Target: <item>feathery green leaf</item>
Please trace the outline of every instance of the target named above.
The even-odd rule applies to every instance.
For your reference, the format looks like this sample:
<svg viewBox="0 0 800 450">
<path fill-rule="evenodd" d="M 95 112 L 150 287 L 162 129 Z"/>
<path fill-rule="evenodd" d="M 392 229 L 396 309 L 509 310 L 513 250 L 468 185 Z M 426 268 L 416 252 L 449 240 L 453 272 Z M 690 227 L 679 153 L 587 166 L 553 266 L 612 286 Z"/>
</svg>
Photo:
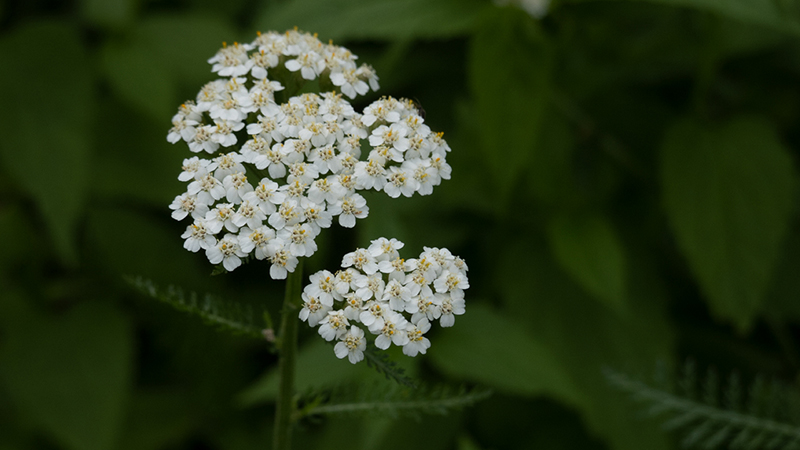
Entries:
<svg viewBox="0 0 800 450">
<path fill-rule="evenodd" d="M 646 405 L 651 416 L 660 416 L 664 418 L 664 428 L 668 430 L 684 429 L 684 437 L 681 443 L 684 448 L 700 448 L 711 449 L 723 447 L 737 449 L 793 449 L 800 441 L 800 422 L 798 414 L 800 410 L 800 394 L 796 388 L 776 381 L 767 386 L 763 378 L 756 378 L 746 390 L 738 374 L 732 374 L 728 382 L 721 386 L 717 372 L 709 370 L 706 376 L 698 381 L 694 364 L 690 362 L 684 366 L 676 381 L 677 390 L 663 389 L 619 371 L 606 369 L 605 374 L 609 383 L 615 387 L 630 394 L 635 400 Z M 698 384 L 702 385 L 700 398 L 696 395 Z"/>
<path fill-rule="evenodd" d="M 224 300 L 211 294 L 198 294 L 194 292 L 185 293 L 182 288 L 170 285 L 165 288 L 158 287 L 151 280 L 138 276 L 126 276 L 124 280 L 142 294 L 167 304 L 178 310 L 199 316 L 207 323 L 240 335 L 245 335 L 256 338 L 263 338 L 263 328 L 258 319 L 262 316 L 263 311 L 256 314 L 251 306 L 228 300 Z"/>
<path fill-rule="evenodd" d="M 308 403 L 298 411 L 297 418 L 316 415 L 335 414 L 382 414 L 396 417 L 401 415 L 417 417 L 421 414 L 439 414 L 444 415 L 451 411 L 469 406 L 490 396 L 492 391 L 481 388 L 468 389 L 462 386 L 458 388 L 443 385 L 431 387 L 423 386 L 413 389 L 392 383 L 379 382 L 379 383 L 352 385 L 335 388 L 326 395 L 322 394 L 313 395 Z"/>
<path fill-rule="evenodd" d="M 364 352 L 366 362 L 368 366 L 374 369 L 379 373 L 383 374 L 388 379 L 394 380 L 401 385 L 411 388 L 416 388 L 417 384 L 414 380 L 406 375 L 404 369 L 400 367 L 397 363 L 391 360 L 387 354 L 383 353 L 376 353 L 373 347 L 369 346 Z"/>
</svg>

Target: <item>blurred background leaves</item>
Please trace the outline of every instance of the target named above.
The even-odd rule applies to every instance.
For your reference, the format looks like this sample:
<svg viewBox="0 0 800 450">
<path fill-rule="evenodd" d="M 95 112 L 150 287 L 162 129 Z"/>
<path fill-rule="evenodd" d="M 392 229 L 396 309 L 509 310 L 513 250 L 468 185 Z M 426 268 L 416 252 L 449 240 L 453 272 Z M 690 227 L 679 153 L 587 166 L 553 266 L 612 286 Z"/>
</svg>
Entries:
<svg viewBox="0 0 800 450">
<path fill-rule="evenodd" d="M 522 1 L 502 6 L 484 0 L 236 0 L 222 3 L 216 0 L 13 0 L 0 3 L 0 81 L 4 87 L 0 123 L 0 225 L 5 238 L 0 255 L 0 449 L 264 449 L 269 439 L 275 388 L 275 359 L 265 342 L 228 335 L 138 294 L 123 283 L 123 275 L 142 275 L 161 285 L 173 284 L 277 314 L 284 286 L 267 278 L 264 266 L 253 262 L 228 275 L 212 277 L 205 257 L 183 250 L 180 225 L 169 218 L 168 203 L 185 188 L 176 178 L 187 149 L 165 142 L 173 112 L 213 77 L 206 62 L 224 42 L 250 41 L 258 30 L 301 28 L 346 46 L 379 72 L 383 95 L 415 98 L 427 112 L 426 122 L 450 142 L 453 177 L 428 197 L 394 199 L 369 193 L 370 216 L 352 231 L 334 227 L 319 237 L 320 252 L 307 263 L 308 270 L 336 267 L 342 254 L 381 235 L 399 238 L 411 255 L 425 246 L 448 247 L 471 267 L 467 314 L 452 328 L 433 331 L 428 355 L 412 359 L 393 355 L 411 375 L 427 382 L 486 386 L 494 390 L 494 397 L 450 416 L 426 416 L 420 421 L 379 417 L 316 418 L 303 421 L 296 436 L 296 448 L 547 449 L 671 449 L 680 441 L 640 415 L 626 397 L 603 381 L 603 367 L 613 366 L 637 373 L 692 357 L 702 364 L 797 383 L 800 310 L 797 156 L 800 143 L 800 4 L 793 0 L 553 0 L 542 20 L 529 14 L 545 2 Z M 391 383 L 367 367 L 345 364 L 303 326 L 297 387 L 304 393 L 342 383 Z M 374 96 L 353 105 L 362 109 Z"/>
</svg>

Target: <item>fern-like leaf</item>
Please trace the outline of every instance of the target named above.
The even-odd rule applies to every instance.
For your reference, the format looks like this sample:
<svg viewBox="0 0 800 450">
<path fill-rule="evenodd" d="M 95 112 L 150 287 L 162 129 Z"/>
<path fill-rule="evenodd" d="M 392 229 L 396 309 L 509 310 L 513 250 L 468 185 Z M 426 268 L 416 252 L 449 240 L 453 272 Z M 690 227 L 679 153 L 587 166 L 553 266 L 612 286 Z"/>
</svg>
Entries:
<svg viewBox="0 0 800 450">
<path fill-rule="evenodd" d="M 426 387 L 424 386 L 413 389 L 392 383 L 379 382 L 377 383 L 338 387 L 326 394 L 318 394 L 310 397 L 311 401 L 298 411 L 297 419 L 308 416 L 335 414 L 379 414 L 393 417 L 402 416 L 418 417 L 422 414 L 444 414 L 469 406 L 490 396 L 491 392 L 485 389 L 477 388 L 469 390 L 463 387 L 455 388 L 447 386 Z"/>
<path fill-rule="evenodd" d="M 737 373 L 732 374 L 727 383 L 722 384 L 716 372 L 711 369 L 701 380 L 697 379 L 694 364 L 690 362 L 685 365 L 676 382 L 677 390 L 665 389 L 618 371 L 606 368 L 605 375 L 611 385 L 630 394 L 636 401 L 645 404 L 650 415 L 663 417 L 665 430 L 683 430 L 682 447 L 687 448 L 724 448 L 753 450 L 762 448 L 787 450 L 800 447 L 800 415 L 800 394 L 795 387 L 775 382 L 768 385 L 762 378 L 758 378 L 745 390 Z"/>
<path fill-rule="evenodd" d="M 411 378 L 405 374 L 405 370 L 394 361 L 392 361 L 386 353 L 376 353 L 374 347 L 368 346 L 364 353 L 367 365 L 383 375 L 388 379 L 393 380 L 399 384 L 413 389 L 417 387 L 416 382 Z"/>
<path fill-rule="evenodd" d="M 170 285 L 165 288 L 160 288 L 151 280 L 138 276 L 126 276 L 125 281 L 143 295 L 160 301 L 169 305 L 178 310 L 198 316 L 207 323 L 237 334 L 258 338 L 263 338 L 263 328 L 258 320 L 264 312 L 255 313 L 250 305 L 245 305 L 235 302 L 226 301 L 216 296 L 209 294 L 198 294 L 194 292 L 185 292 L 179 287 Z"/>
</svg>

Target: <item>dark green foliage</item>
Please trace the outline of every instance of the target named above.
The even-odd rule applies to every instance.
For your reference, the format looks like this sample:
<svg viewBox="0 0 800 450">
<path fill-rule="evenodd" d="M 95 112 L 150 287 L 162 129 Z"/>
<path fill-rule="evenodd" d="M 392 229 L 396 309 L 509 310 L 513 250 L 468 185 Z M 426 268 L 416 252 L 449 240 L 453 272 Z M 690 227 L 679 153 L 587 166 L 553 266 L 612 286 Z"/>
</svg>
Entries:
<svg viewBox="0 0 800 450">
<path fill-rule="evenodd" d="M 685 448 L 725 448 L 754 450 L 763 448 L 778 449 L 794 449 L 800 447 L 800 391 L 795 387 L 774 380 L 768 383 L 763 376 L 756 377 L 749 385 L 744 385 L 737 372 L 732 372 L 722 383 L 717 371 L 712 368 L 698 378 L 695 363 L 688 361 L 677 376 L 672 377 L 663 366 L 658 368 L 654 382 L 647 382 L 613 369 L 605 369 L 606 380 L 615 387 L 631 395 L 634 400 L 645 407 L 646 415 L 661 420 L 665 430 L 679 432 L 682 436 L 681 445 Z"/>
<path fill-rule="evenodd" d="M 261 330 L 272 328 L 263 313 L 279 310 L 284 284 L 268 278 L 268 262 L 252 260 L 230 273 L 181 247 L 185 224 L 170 219 L 169 202 L 186 188 L 176 177 L 189 150 L 165 140 L 176 107 L 214 77 L 206 60 L 225 42 L 250 41 L 258 30 L 300 28 L 344 46 L 376 69 L 382 89 L 352 104 L 358 111 L 381 94 L 418 99 L 432 130 L 445 132 L 453 174 L 431 196 L 393 199 L 368 191 L 369 216 L 351 230 L 335 225 L 318 236 L 319 251 L 306 262 L 306 274 L 339 266 L 343 254 L 380 236 L 399 238 L 408 248 L 447 247 L 470 266 L 466 311 L 451 328 L 431 327 L 429 352 L 409 359 L 396 348 L 368 353 L 359 365 L 340 360 L 312 327 L 300 323 L 296 392 L 324 393 L 303 404 L 310 414 L 295 435 L 296 448 L 460 450 L 549 449 L 672 450 L 685 441 L 701 448 L 791 448 L 797 426 L 794 386 L 757 380 L 752 374 L 794 382 L 800 372 L 800 150 L 800 0 L 552 0 L 547 15 L 534 19 L 521 6 L 534 0 L 227 0 L 13 0 L 0 3 L 0 83 L 4 86 L 0 130 L 0 448 L 19 450 L 266 449 L 277 387 L 276 360 Z M 497 395 L 447 416 L 387 417 L 376 405 L 340 419 L 320 408 L 336 386 L 364 386 L 375 401 L 389 388 L 392 402 L 426 398 L 437 385 L 484 385 Z M 661 372 L 662 382 L 644 383 L 626 374 L 615 375 L 627 391 L 643 392 L 645 409 L 662 420 L 642 420 L 636 406 L 603 378 L 603 366 L 630 367 L 629 373 L 643 372 L 659 357 L 670 367 L 688 355 L 727 374 L 737 367 L 742 379 Z M 352 404 L 359 394 L 353 390 L 330 405 Z M 131 287 L 121 281 L 123 274 L 138 274 Z M 160 302 L 189 314 L 170 313 Z M 459 399 L 455 389 L 441 399 Z"/>
<path fill-rule="evenodd" d="M 264 326 L 259 323 L 264 313 L 259 314 L 254 311 L 251 305 L 243 304 L 230 300 L 225 300 L 210 294 L 198 294 L 194 292 L 185 293 L 182 288 L 170 285 L 165 288 L 158 287 L 150 280 L 140 277 L 125 276 L 125 281 L 142 294 L 167 304 L 178 310 L 198 316 L 210 325 L 238 334 L 258 338 L 263 338 Z"/>
</svg>

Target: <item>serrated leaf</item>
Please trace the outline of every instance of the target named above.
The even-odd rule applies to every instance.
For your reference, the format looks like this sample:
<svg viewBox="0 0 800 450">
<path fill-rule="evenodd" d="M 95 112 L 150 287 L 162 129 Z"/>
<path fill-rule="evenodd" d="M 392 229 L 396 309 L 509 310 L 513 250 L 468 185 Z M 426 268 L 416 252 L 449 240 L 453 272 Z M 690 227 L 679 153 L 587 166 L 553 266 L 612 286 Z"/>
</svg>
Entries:
<svg viewBox="0 0 800 450">
<path fill-rule="evenodd" d="M 471 30 L 484 12 L 491 6 L 487 3 L 475 0 L 336 0 L 321 2 L 314 0 L 301 0 L 292 2 L 276 3 L 265 9 L 255 22 L 256 27 L 263 31 L 271 30 L 281 32 L 295 25 L 305 31 L 319 34 L 321 39 L 340 41 L 356 39 L 385 39 L 389 40 L 447 38 L 465 34 Z"/>
<path fill-rule="evenodd" d="M 455 326 L 442 331 L 426 355 L 441 371 L 453 377 L 481 383 L 506 393 L 531 396 L 550 394 L 571 402 L 577 401 L 578 393 L 568 374 L 548 349 L 530 335 L 525 328 L 509 316 L 503 315 L 483 305 L 468 306 L 466 314 L 457 318 Z"/>
<path fill-rule="evenodd" d="M 4 108 L 0 109 L 0 132 L 3 136 L 3 144 L 0 148 L 0 157 L 9 174 L 35 201 L 48 226 L 59 255 L 64 263 L 77 263 L 76 227 L 86 199 L 90 148 L 91 116 L 94 104 L 91 64 L 76 28 L 65 23 L 51 21 L 30 23 L 17 28 L 0 41 L 0 51 L 9 63 L 0 65 L 0 82 L 13 88 L 7 89 L 4 95 Z M 53 67 L 58 67 L 57 81 L 53 79 Z"/>
<path fill-rule="evenodd" d="M 578 216 L 560 215 L 553 219 L 548 228 L 549 240 L 555 258 L 564 269 L 591 294 L 614 310 L 621 311 L 625 309 L 625 257 L 622 245 L 611 223 L 601 216 Z"/>
<path fill-rule="evenodd" d="M 503 203 L 509 200 L 512 190 L 529 163 L 539 137 L 539 129 L 547 102 L 552 56 L 548 44 L 534 21 L 521 11 L 510 9 L 499 9 L 481 28 L 474 37 L 470 45 L 469 64 L 469 80 L 479 126 L 479 143 L 488 171 L 492 178 L 492 185 Z"/>
<path fill-rule="evenodd" d="M 233 333 L 255 338 L 263 338 L 262 325 L 257 321 L 260 319 L 248 304 L 242 304 L 229 300 L 225 300 L 209 294 L 199 295 L 194 292 L 185 293 L 182 289 L 171 285 L 164 288 L 158 287 L 150 280 L 139 277 L 125 277 L 128 283 L 142 294 L 167 304 L 178 310 L 193 314 L 198 316 L 211 325 L 217 326 Z"/>
<path fill-rule="evenodd" d="M 794 174 L 790 157 L 771 125 L 757 118 L 737 118 L 719 127 L 709 128 L 687 121 L 679 123 L 667 133 L 661 152 L 662 161 L 661 174 L 666 212 L 678 243 L 713 310 L 717 315 L 733 322 L 740 327 L 748 327 L 764 298 L 791 213 Z"/>
<path fill-rule="evenodd" d="M 115 447 L 122 423 L 132 375 L 133 339 L 131 326 L 124 315 L 105 304 L 82 304 L 59 318 L 27 317 L 10 327 L 0 350 L 0 378 L 5 382 L 11 397 L 21 410 L 60 442 L 66 448 L 77 450 L 106 450 Z"/>
</svg>

